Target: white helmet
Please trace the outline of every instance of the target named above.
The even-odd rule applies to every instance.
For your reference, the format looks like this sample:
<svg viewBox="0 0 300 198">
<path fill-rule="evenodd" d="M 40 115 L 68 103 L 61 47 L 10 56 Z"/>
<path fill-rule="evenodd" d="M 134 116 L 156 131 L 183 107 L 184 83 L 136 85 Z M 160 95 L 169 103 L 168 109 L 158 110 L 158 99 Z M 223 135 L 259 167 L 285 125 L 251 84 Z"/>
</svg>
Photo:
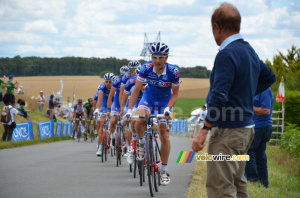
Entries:
<svg viewBox="0 0 300 198">
<path fill-rule="evenodd" d="M 136 75 L 140 75 L 139 74 L 141 67 L 142 66 L 138 66 L 135 70 Z"/>
<path fill-rule="evenodd" d="M 115 76 L 113 73 L 106 73 L 104 76 L 104 80 L 106 80 L 110 81 L 114 80 Z"/>
<path fill-rule="evenodd" d="M 120 68 L 120 73 L 121 75 L 126 73 L 130 71 L 129 67 L 125 65 Z"/>
<path fill-rule="evenodd" d="M 131 60 L 128 64 L 129 69 L 135 69 L 139 66 L 141 66 L 141 63 L 139 61 L 135 60 Z"/>
<path fill-rule="evenodd" d="M 160 42 L 152 44 L 149 48 L 151 54 L 169 54 L 169 48 L 165 43 L 161 43 Z"/>
</svg>

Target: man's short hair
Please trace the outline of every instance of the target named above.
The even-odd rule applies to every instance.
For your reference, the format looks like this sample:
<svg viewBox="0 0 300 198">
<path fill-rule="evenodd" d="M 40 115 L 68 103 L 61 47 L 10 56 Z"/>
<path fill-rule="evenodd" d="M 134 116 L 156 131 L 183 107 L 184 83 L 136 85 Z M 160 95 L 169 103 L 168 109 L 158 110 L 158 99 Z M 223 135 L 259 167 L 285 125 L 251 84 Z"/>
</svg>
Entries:
<svg viewBox="0 0 300 198">
<path fill-rule="evenodd" d="M 211 18 L 211 23 L 212 25 L 215 23 L 219 25 L 220 27 L 224 29 L 233 31 L 238 32 L 240 31 L 241 17 L 239 12 L 236 7 L 231 4 L 227 3 L 223 3 L 217 8 L 216 8 Z"/>
</svg>

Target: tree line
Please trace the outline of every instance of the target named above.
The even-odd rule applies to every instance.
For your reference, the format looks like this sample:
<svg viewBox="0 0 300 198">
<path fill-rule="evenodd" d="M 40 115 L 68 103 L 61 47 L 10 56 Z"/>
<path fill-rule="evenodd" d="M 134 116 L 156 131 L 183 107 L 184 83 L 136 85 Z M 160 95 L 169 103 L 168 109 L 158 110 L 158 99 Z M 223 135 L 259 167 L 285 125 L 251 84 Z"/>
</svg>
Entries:
<svg viewBox="0 0 300 198">
<path fill-rule="evenodd" d="M 12 74 L 16 76 L 46 76 L 69 75 L 99 75 L 103 73 L 103 71 L 109 71 L 118 75 L 120 67 L 128 64 L 129 60 L 125 59 L 118 59 L 114 57 L 104 58 L 99 58 L 93 57 L 89 58 L 77 57 L 47 58 L 35 57 L 20 57 L 19 55 L 12 58 L 4 57 L 0 59 L 0 69 L 1 73 L 7 75 Z M 181 77 L 200 78 L 209 78 L 210 72 L 205 66 L 196 66 L 188 68 L 179 67 Z M 142 60 L 138 60 L 143 64 L 146 61 Z"/>
</svg>

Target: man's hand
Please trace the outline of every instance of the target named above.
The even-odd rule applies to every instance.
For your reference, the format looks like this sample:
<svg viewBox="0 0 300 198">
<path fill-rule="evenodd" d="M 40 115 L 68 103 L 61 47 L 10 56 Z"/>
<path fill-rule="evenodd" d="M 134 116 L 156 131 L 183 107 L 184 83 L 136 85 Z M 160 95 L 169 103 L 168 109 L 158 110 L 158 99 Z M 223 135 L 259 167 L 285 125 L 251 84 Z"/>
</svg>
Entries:
<svg viewBox="0 0 300 198">
<path fill-rule="evenodd" d="M 166 113 L 169 117 L 169 119 L 172 115 L 172 114 L 169 107 L 167 107 L 164 109 L 164 113 L 166 116 Z"/>
<path fill-rule="evenodd" d="M 96 108 L 93 114 L 96 115 L 94 114 L 99 114 L 99 108 Z"/>
<path fill-rule="evenodd" d="M 132 115 L 132 109 L 128 109 L 126 114 L 125 115 L 125 116 L 128 120 Z"/>
<path fill-rule="evenodd" d="M 205 146 L 204 142 L 205 142 L 208 131 L 205 129 L 201 129 L 199 134 L 193 139 L 192 148 L 193 150 L 197 152 L 203 149 Z"/>
</svg>

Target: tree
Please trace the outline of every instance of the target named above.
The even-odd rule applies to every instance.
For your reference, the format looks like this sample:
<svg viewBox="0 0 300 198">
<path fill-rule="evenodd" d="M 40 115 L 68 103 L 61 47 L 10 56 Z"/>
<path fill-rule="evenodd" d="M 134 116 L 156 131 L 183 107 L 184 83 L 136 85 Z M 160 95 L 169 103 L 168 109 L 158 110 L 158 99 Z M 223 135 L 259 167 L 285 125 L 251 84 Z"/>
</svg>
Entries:
<svg viewBox="0 0 300 198">
<path fill-rule="evenodd" d="M 294 91 L 300 91 L 300 85 L 299 87 L 300 81 L 300 48 L 295 47 L 297 46 L 292 45 L 290 50 L 287 50 L 287 55 L 284 55 L 282 52 L 278 51 L 278 54 L 273 57 L 273 63 L 267 60 L 266 63 L 273 70 L 276 75 L 277 79 L 277 81 L 272 87 L 273 91 L 277 91 L 282 75 L 283 76 L 285 80 L 285 87 L 287 90 Z"/>
</svg>

